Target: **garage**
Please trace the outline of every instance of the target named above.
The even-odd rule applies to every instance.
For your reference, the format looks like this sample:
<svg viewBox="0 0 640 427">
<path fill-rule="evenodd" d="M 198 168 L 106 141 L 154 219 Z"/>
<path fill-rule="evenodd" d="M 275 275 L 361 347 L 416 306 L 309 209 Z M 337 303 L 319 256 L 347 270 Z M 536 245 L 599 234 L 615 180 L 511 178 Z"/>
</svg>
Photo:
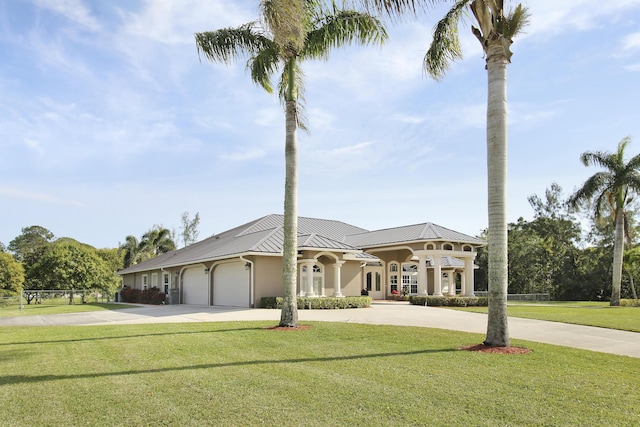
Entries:
<svg viewBox="0 0 640 427">
<path fill-rule="evenodd" d="M 209 305 L 208 298 L 209 293 L 208 290 L 208 274 L 205 274 L 203 265 L 198 267 L 193 267 L 186 269 L 183 273 L 183 278 L 182 301 L 184 304 L 199 305 Z"/>
<path fill-rule="evenodd" d="M 225 306 L 250 307 L 250 291 L 249 270 L 246 269 L 244 262 L 223 263 L 214 268 L 213 291 L 213 304 L 217 306 Z"/>
</svg>

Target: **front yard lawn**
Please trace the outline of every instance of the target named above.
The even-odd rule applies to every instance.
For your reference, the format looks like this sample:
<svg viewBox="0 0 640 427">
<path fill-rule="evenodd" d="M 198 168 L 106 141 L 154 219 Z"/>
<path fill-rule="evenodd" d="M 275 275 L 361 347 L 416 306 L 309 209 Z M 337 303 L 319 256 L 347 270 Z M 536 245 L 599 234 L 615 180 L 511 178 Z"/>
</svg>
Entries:
<svg viewBox="0 0 640 427">
<path fill-rule="evenodd" d="M 606 425 L 629 426 L 640 425 L 639 359 L 515 340 L 511 345 L 529 347 L 533 352 L 520 355 L 487 354 L 458 350 L 460 346 L 481 343 L 483 335 L 424 328 L 315 322 L 306 330 L 269 330 L 273 322 L 200 323 L 65 327 L 0 327 L 0 391 L 2 424 L 14 426 L 126 425 L 130 426 L 169 425 L 193 426 L 212 425 L 396 426 L 413 425 Z"/>
</svg>

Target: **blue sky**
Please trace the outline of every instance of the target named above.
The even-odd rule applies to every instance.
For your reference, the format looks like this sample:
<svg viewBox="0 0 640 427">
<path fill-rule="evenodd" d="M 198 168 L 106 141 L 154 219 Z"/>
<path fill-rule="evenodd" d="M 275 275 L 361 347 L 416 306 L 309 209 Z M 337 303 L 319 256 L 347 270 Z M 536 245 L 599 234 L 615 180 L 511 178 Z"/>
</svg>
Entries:
<svg viewBox="0 0 640 427">
<path fill-rule="evenodd" d="M 129 233 L 138 237 L 155 224 L 178 229 L 182 212 L 200 213 L 201 239 L 270 213 L 282 213 L 284 185 L 284 114 L 278 99 L 252 84 L 243 60 L 234 65 L 212 64 L 198 58 L 193 33 L 243 24 L 258 17 L 257 0 L 0 0 L 0 241 L 7 245 L 25 226 L 42 225 L 59 237 L 68 236 L 97 247 L 116 247 Z M 373 230 L 428 221 L 476 236 L 487 224 L 485 123 L 486 101 L 486 73 L 480 47 L 466 26 L 461 28 L 464 60 L 455 64 L 439 83 L 422 75 L 422 60 L 430 42 L 432 27 L 445 11 L 441 8 L 389 27 L 390 39 L 383 47 L 352 47 L 333 52 L 328 62 L 305 62 L 306 108 L 310 134 L 299 133 L 299 215 L 335 219 Z M 613 150 L 622 138 L 631 134 L 630 155 L 640 152 L 640 0 L 524 0 L 532 14 L 531 25 L 513 44 L 514 55 L 508 69 L 509 123 L 509 221 L 532 218 L 527 196 L 544 193 L 553 181 L 560 184 L 567 195 L 597 170 L 581 165 L 578 155 L 587 150 Z"/>
</svg>

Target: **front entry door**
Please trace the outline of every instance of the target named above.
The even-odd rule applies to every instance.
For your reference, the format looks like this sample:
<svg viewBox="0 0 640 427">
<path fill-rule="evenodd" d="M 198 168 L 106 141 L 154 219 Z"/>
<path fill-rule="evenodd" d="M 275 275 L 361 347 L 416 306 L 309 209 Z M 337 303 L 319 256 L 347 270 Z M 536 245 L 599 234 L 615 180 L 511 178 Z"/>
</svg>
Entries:
<svg viewBox="0 0 640 427">
<path fill-rule="evenodd" d="M 383 299 L 385 298 L 383 290 L 382 281 L 382 268 L 365 268 L 365 286 L 370 296 L 374 299 Z"/>
</svg>

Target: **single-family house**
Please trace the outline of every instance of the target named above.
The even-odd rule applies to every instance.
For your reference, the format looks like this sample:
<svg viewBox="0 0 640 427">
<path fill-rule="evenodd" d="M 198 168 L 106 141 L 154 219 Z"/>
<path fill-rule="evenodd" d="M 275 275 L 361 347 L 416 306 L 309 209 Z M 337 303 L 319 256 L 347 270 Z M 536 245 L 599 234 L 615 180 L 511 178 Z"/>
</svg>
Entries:
<svg viewBox="0 0 640 427">
<path fill-rule="evenodd" d="M 374 299 L 386 299 L 398 294 L 421 295 L 474 295 L 474 261 L 478 248 L 486 244 L 483 240 L 430 223 L 426 223 L 372 231 L 334 220 L 300 217 L 298 223 L 298 295 L 313 297 L 336 296 L 357 296 L 365 288 Z M 213 306 L 259 307 L 262 297 L 282 296 L 282 267 L 283 215 L 272 214 L 255 220 L 175 251 L 169 252 L 119 271 L 124 287 L 142 289 L 156 287 L 174 296 L 173 303 Z"/>
</svg>

